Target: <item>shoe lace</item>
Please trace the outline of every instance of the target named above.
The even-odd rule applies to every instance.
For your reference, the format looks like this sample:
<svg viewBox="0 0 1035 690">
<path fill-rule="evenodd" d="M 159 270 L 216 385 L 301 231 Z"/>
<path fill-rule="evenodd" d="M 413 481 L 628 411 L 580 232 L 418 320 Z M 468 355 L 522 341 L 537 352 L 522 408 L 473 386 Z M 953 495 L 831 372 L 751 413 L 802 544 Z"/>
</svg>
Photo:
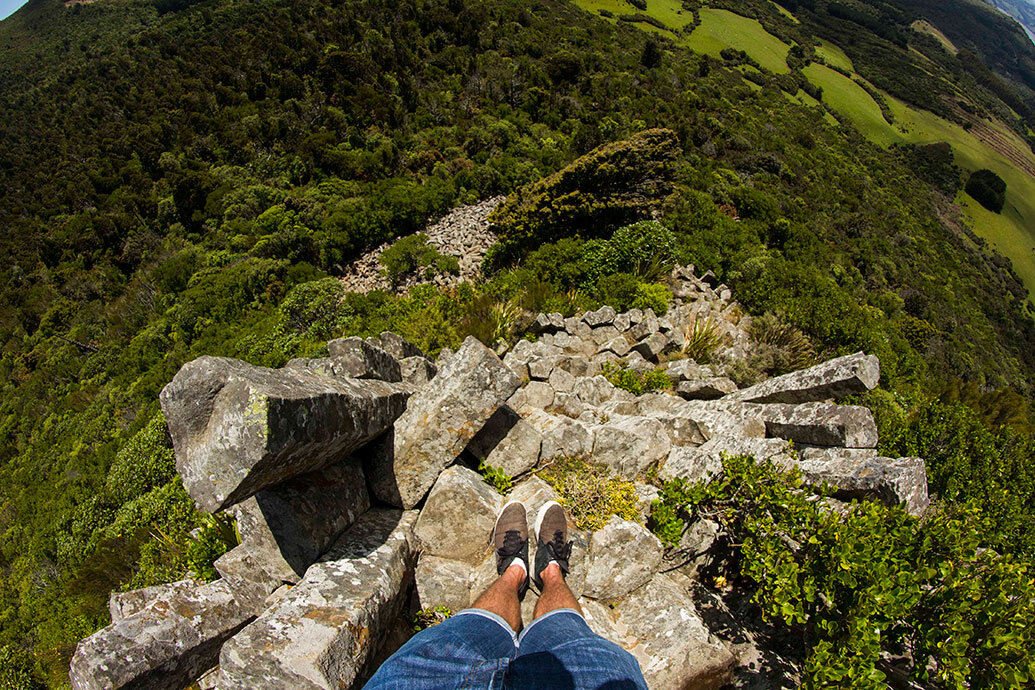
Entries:
<svg viewBox="0 0 1035 690">
<path fill-rule="evenodd" d="M 555 532 L 553 537 L 546 545 L 554 560 L 558 562 L 566 572 L 573 544 L 572 540 L 565 542 L 565 536 L 563 532 L 559 530 Z"/>
<path fill-rule="evenodd" d="M 515 556 L 522 551 L 524 540 L 518 530 L 508 530 L 504 535 L 503 544 L 497 550 L 497 554 L 499 558 L 505 558 Z"/>
</svg>

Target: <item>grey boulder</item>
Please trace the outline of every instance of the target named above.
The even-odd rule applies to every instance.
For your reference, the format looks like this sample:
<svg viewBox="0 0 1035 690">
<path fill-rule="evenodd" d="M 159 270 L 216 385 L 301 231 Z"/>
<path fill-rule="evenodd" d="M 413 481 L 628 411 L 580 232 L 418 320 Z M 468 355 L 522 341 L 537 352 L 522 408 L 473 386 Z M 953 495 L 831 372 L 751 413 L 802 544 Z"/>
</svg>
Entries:
<svg viewBox="0 0 1035 690">
<path fill-rule="evenodd" d="M 431 491 L 417 521 L 415 531 L 418 543 L 423 553 L 465 562 L 471 565 L 478 563 L 485 556 L 497 514 L 502 506 L 502 497 L 476 472 L 460 465 L 454 465 L 441 473 Z"/>
<path fill-rule="evenodd" d="M 860 453 L 846 453 L 844 449 L 831 449 L 835 451 L 825 458 L 814 451 L 798 463 L 805 479 L 813 484 L 828 484 L 834 488 L 834 497 L 841 500 L 864 499 L 869 498 L 881 501 L 888 505 L 901 505 L 912 515 L 922 515 L 930 505 L 925 464 L 922 458 L 910 457 L 895 459 Z"/>
<path fill-rule="evenodd" d="M 429 382 L 437 373 L 437 367 L 429 360 L 423 356 L 411 356 L 399 360 L 401 380 L 413 386 L 421 386 Z"/>
<path fill-rule="evenodd" d="M 749 388 L 734 393 L 727 399 L 747 402 L 768 403 L 797 403 L 814 402 L 861 393 L 876 387 L 879 381 L 880 363 L 877 357 L 860 352 L 831 360 L 810 368 L 769 379 Z"/>
<path fill-rule="evenodd" d="M 295 476 L 333 464 L 388 430 L 405 407 L 409 393 L 400 384 L 325 376 L 298 369 L 275 370 L 258 367 L 236 360 L 205 356 L 185 364 L 161 393 L 160 400 L 174 446 L 177 468 L 186 489 L 200 509 L 211 513 L 239 502 L 261 490 Z"/>
<path fill-rule="evenodd" d="M 468 337 L 431 382 L 410 398 L 405 411 L 396 421 L 394 437 L 390 451 L 386 443 L 383 452 L 373 454 L 368 474 L 375 494 L 382 501 L 409 509 L 424 498 L 441 471 L 453 462 L 485 424 L 517 389 L 520 382 L 496 355 L 473 337 Z"/>
<path fill-rule="evenodd" d="M 278 581 L 295 583 L 331 544 L 371 506 L 362 467 L 356 459 L 348 459 L 332 466 L 294 478 L 257 494 L 232 508 L 243 545 L 270 576 Z"/>
<path fill-rule="evenodd" d="M 392 382 L 402 381 L 399 363 L 397 359 L 381 348 L 357 337 L 350 337 L 328 342 L 328 351 L 339 375 L 364 379 L 376 379 Z"/>
<path fill-rule="evenodd" d="M 679 382 L 676 387 L 676 393 L 685 400 L 711 400 L 720 398 L 736 391 L 737 387 L 733 381 L 725 377 L 708 377 L 702 379 L 683 381 Z"/>
<path fill-rule="evenodd" d="M 191 684 L 217 663 L 221 645 L 254 618 L 256 612 L 239 604 L 226 581 L 218 580 L 208 584 L 198 584 L 170 590 L 143 609 L 121 619 L 80 641 L 71 662 L 69 675 L 72 688 L 76 690 L 109 690 L 117 688 L 138 688 L 179 690 Z"/>
<path fill-rule="evenodd" d="M 821 403 L 795 404 L 769 404 L 759 406 L 765 423 L 767 435 L 783 438 L 797 443 L 818 446 L 837 446 L 851 448 L 872 448 L 877 445 L 878 437 L 876 425 L 870 410 L 866 407 L 825 404 Z"/>
<path fill-rule="evenodd" d="M 321 560 L 308 570 L 303 581 L 223 646 L 219 659 L 221 678 L 219 686 L 225 690 L 268 690 L 286 688 L 331 690 L 351 686 L 372 651 L 378 647 L 401 610 L 416 556 L 412 535 L 416 513 L 373 508 L 351 527 Z"/>
<path fill-rule="evenodd" d="M 640 524 L 614 516 L 603 528 L 593 533 L 590 540 L 583 595 L 596 599 L 611 600 L 622 597 L 648 582 L 660 566 L 663 548 L 660 540 Z"/>
</svg>

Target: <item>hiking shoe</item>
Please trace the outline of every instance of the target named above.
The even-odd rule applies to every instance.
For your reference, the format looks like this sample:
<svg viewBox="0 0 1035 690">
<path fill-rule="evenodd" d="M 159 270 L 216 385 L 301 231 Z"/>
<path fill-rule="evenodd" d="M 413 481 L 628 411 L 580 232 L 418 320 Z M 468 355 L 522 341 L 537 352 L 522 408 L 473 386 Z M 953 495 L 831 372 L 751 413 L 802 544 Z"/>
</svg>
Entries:
<svg viewBox="0 0 1035 690">
<path fill-rule="evenodd" d="M 528 536 L 526 510 L 522 503 L 515 501 L 511 501 L 501 510 L 494 527 L 492 541 L 497 560 L 497 572 L 501 575 L 515 560 L 519 560 L 524 564 L 526 576 L 519 591 L 519 596 L 523 595 L 527 589 L 529 580 L 528 543 Z"/>
<path fill-rule="evenodd" d="M 554 500 L 543 505 L 538 514 L 536 522 L 537 548 L 535 556 L 535 566 L 533 578 L 538 589 L 542 590 L 542 572 L 551 562 L 555 562 L 559 565 L 563 577 L 568 573 L 572 542 L 568 540 L 568 535 L 566 515 L 562 506 Z"/>
</svg>

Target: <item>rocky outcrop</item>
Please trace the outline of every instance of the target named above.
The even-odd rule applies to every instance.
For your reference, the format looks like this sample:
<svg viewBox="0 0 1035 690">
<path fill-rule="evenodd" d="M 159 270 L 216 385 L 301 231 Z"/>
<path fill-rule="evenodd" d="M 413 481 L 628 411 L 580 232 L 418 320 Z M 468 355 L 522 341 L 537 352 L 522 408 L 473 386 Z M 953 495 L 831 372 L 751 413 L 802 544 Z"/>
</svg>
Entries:
<svg viewBox="0 0 1035 690">
<path fill-rule="evenodd" d="M 376 509 L 367 512 L 322 559 L 308 570 L 301 583 L 223 646 L 219 659 L 220 675 L 219 687 L 228 690 L 258 690 L 288 688 L 328 690 L 349 687 L 401 608 L 408 578 L 412 577 L 415 553 L 413 531 L 417 516 L 416 512 Z"/>
<path fill-rule="evenodd" d="M 689 593 L 721 537 L 717 523 L 701 519 L 688 530 L 675 551 L 687 557 L 680 566 L 664 560 L 661 542 L 642 525 L 659 490 L 656 479 L 705 480 L 721 472 L 724 456 L 744 455 L 800 471 L 807 482 L 830 487 L 832 509 L 844 510 L 843 500 L 879 500 L 920 515 L 929 505 L 923 459 L 879 457 L 874 417 L 865 407 L 837 405 L 831 399 L 872 389 L 880 372 L 876 358 L 857 353 L 737 391 L 729 366 L 750 354 L 749 318 L 714 277 L 697 278 L 690 267 L 676 267 L 669 282 L 675 296 L 666 313 L 604 308 L 572 317 L 541 313 L 533 323 L 539 339 L 486 347 L 470 337 L 456 353 L 443 349 L 436 362 L 395 334 L 331 341 L 327 358 L 293 360 L 281 370 L 264 369 L 233 360 L 205 357 L 185 365 L 161 396 L 183 482 L 201 509 L 234 514 L 242 542 L 215 562 L 220 579 L 208 584 L 186 581 L 111 596 L 112 624 L 81 642 L 71 663 L 73 688 L 183 687 L 195 681 L 220 688 L 357 688 L 370 669 L 405 640 L 416 607 L 467 608 L 497 576 L 489 538 L 498 509 L 509 499 L 524 502 L 531 522 L 542 504 L 560 497 L 534 470 L 562 456 L 582 456 L 633 482 L 640 522 L 615 517 L 593 533 L 568 525 L 573 544 L 569 582 L 593 629 L 632 652 L 653 688 L 718 688 L 738 662 L 730 647 L 714 637 Z M 638 371 L 663 370 L 672 380 L 672 390 L 636 396 L 615 386 L 604 375 L 614 365 Z M 689 334 L 704 324 L 714 330 L 719 345 L 706 365 L 683 356 Z M 512 492 L 503 497 L 474 470 L 480 461 L 515 478 Z M 521 604 L 528 621 L 538 596 L 531 590 Z"/>
<path fill-rule="evenodd" d="M 403 410 L 410 392 L 400 385 L 379 381 L 333 377 L 298 369 L 268 369 L 225 358 L 202 357 L 185 364 L 161 393 L 161 404 L 174 445 L 177 469 L 186 489 L 201 509 L 211 513 L 239 502 L 265 488 L 295 476 L 333 464 L 386 431 Z"/>
<path fill-rule="evenodd" d="M 242 545 L 255 557 L 268 575 L 278 581 L 295 583 L 303 576 L 309 566 L 361 515 L 369 509 L 370 501 L 362 468 L 357 459 L 347 459 L 330 467 L 298 477 L 258 493 L 231 509 L 236 518 Z"/>
<path fill-rule="evenodd" d="M 444 364 L 436 377 L 408 401 L 406 409 L 395 424 L 392 447 L 372 456 L 369 475 L 374 493 L 380 500 L 404 508 L 411 508 L 424 498 L 441 471 L 455 460 L 473 438 L 519 386 L 519 381 L 494 353 L 470 336 L 458 351 Z"/>
<path fill-rule="evenodd" d="M 770 379 L 744 390 L 731 393 L 726 399 L 748 402 L 765 403 L 794 403 L 817 402 L 862 393 L 878 386 L 880 368 L 878 358 L 861 352 L 831 360 L 817 366 Z"/>
<path fill-rule="evenodd" d="M 181 690 L 216 664 L 222 645 L 259 613 L 244 607 L 236 600 L 225 580 L 207 584 L 193 583 L 155 593 L 158 598 L 139 611 L 124 617 L 81 641 L 78 645 L 70 665 L 70 683 L 78 690 L 109 690 L 115 688 L 136 688 Z"/>
<path fill-rule="evenodd" d="M 429 279 L 422 275 L 413 275 L 394 286 L 383 274 L 383 268 L 379 261 L 381 254 L 394 242 L 387 242 L 366 254 L 349 266 L 348 273 L 340 280 L 347 292 L 368 292 L 374 290 L 390 290 L 405 292 L 415 285 L 429 282 L 442 287 L 456 285 L 463 281 L 471 282 L 481 278 L 481 265 L 487 251 L 498 239 L 489 229 L 488 216 L 504 198 L 498 197 L 470 205 L 456 208 L 424 230 L 430 246 L 444 254 L 456 257 L 459 263 L 460 270 L 458 275 L 438 273 Z"/>
</svg>

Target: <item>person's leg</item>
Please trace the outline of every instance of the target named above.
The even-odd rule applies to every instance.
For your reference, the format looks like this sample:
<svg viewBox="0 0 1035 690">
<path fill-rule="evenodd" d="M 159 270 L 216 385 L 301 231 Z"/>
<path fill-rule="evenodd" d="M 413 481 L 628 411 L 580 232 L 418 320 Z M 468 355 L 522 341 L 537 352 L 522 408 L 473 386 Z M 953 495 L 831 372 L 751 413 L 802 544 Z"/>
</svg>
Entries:
<svg viewBox="0 0 1035 690">
<path fill-rule="evenodd" d="M 424 630 L 412 638 L 382 664 L 364 688 L 368 690 L 457 690 L 461 688 L 499 688 L 511 660 L 516 653 L 514 632 L 504 622 L 485 613 L 467 609 L 438 624 Z"/>
<path fill-rule="evenodd" d="M 564 580 L 564 575 L 568 572 L 571 543 L 568 539 L 566 516 L 559 505 L 552 503 L 542 508 L 537 519 L 537 548 L 534 578 L 542 591 L 534 613 L 534 619 L 517 639 L 518 655 L 511 663 L 504 686 L 526 690 L 550 689 L 555 690 L 646 690 L 646 684 L 636 659 L 617 645 L 593 633 L 584 619 L 581 608 Z"/>
<path fill-rule="evenodd" d="M 500 617 L 516 632 L 520 630 L 522 626 L 519 595 L 519 590 L 527 579 L 527 575 L 524 568 L 515 564 L 509 566 L 504 572 L 475 602 L 472 608 L 487 611 Z"/>
<path fill-rule="evenodd" d="M 533 618 L 536 619 L 552 611 L 562 609 L 576 610 L 581 616 L 582 610 L 573 594 L 565 582 L 560 565 L 556 563 L 550 563 L 542 572 L 540 578 L 543 584 L 541 594 L 535 606 Z"/>
<path fill-rule="evenodd" d="M 520 597 L 528 587 L 527 519 L 524 507 L 519 503 L 510 503 L 503 508 L 494 527 L 492 538 L 497 560 L 497 570 L 500 576 L 475 602 L 473 607 L 460 612 L 444 622 L 423 631 L 409 641 L 383 664 L 364 688 L 372 690 L 449 690 L 455 688 L 499 689 L 511 659 L 516 655 L 516 631 L 521 628 Z"/>
</svg>

